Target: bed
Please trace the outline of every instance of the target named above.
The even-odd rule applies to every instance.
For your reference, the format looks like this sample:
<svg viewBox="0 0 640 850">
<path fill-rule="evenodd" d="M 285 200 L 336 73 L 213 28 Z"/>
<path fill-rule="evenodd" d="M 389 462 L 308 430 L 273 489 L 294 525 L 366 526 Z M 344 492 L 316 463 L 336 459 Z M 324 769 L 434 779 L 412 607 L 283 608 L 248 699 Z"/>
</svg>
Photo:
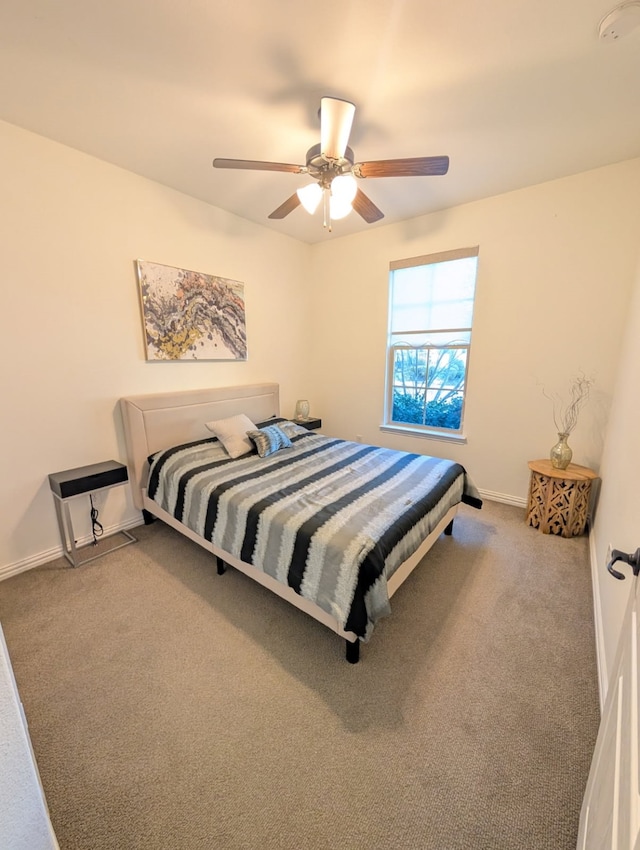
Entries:
<svg viewBox="0 0 640 850">
<path fill-rule="evenodd" d="M 390 599 L 442 533 L 451 534 L 454 518 L 461 502 L 480 508 L 479 494 L 463 467 L 451 461 L 340 440 L 317 433 L 280 416 L 278 383 L 247 385 L 132 396 L 120 399 L 133 499 L 147 523 L 160 519 L 215 555 L 218 574 L 233 566 L 334 631 L 346 641 L 346 658 L 352 663 L 358 662 L 361 643 L 368 641 L 378 620 L 390 613 Z"/>
</svg>

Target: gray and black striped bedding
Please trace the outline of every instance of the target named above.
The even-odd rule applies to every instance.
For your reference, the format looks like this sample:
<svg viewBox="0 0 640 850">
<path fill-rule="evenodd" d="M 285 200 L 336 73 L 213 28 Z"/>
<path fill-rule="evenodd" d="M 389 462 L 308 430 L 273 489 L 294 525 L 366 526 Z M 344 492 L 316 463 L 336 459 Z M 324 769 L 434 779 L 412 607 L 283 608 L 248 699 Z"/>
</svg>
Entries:
<svg viewBox="0 0 640 850">
<path fill-rule="evenodd" d="M 336 618 L 342 627 L 367 641 L 377 620 L 390 612 L 386 581 L 415 550 L 452 506 L 463 501 L 480 508 L 479 494 L 463 468 L 455 462 L 330 438 L 298 427 L 286 427 L 294 445 L 262 459 L 255 453 L 231 460 L 215 437 L 172 448 L 152 456 L 147 495 L 172 516 L 220 549 L 276 578 Z"/>
</svg>

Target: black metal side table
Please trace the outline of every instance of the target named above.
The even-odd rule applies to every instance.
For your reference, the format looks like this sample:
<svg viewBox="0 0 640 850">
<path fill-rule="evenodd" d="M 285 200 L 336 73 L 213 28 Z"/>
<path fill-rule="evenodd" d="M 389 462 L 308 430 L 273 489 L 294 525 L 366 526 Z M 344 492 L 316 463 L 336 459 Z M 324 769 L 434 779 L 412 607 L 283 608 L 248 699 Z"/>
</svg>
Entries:
<svg viewBox="0 0 640 850">
<path fill-rule="evenodd" d="M 296 419 L 292 420 L 297 424 L 309 430 L 313 430 L 318 429 L 322 427 L 322 419 L 313 417 L 305 420 Z"/>
<path fill-rule="evenodd" d="M 128 480 L 127 466 L 114 460 L 49 474 L 48 478 L 53 496 L 64 555 L 74 568 L 138 541 L 128 531 L 121 529 L 113 534 L 122 534 L 126 538 L 124 542 L 105 551 L 87 558 L 79 559 L 79 552 L 74 535 L 69 504 L 72 499 L 126 484 Z M 100 539 L 106 539 L 112 535 L 108 535 Z"/>
</svg>

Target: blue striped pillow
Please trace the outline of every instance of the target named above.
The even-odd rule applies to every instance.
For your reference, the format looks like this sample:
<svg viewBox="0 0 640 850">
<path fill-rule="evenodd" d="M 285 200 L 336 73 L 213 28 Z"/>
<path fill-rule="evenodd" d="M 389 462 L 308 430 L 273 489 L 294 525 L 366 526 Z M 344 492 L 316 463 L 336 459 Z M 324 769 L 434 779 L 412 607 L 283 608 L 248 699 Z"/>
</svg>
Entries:
<svg viewBox="0 0 640 850">
<path fill-rule="evenodd" d="M 259 456 L 264 458 L 283 448 L 292 447 L 292 442 L 282 429 L 275 425 L 271 425 L 260 429 L 247 431 L 247 435 L 256 446 Z"/>
</svg>

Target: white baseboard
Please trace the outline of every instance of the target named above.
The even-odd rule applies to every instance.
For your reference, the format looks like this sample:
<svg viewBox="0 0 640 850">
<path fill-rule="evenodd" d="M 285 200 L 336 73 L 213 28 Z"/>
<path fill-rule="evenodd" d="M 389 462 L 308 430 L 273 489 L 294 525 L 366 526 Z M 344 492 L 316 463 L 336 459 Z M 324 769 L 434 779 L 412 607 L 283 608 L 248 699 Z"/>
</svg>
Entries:
<svg viewBox="0 0 640 850">
<path fill-rule="evenodd" d="M 63 549 L 61 544 L 56 547 L 39 553 L 17 562 L 0 567 L 0 581 L 23 572 L 42 565 L 63 556 Z M 104 528 L 104 537 L 139 526 L 141 522 L 139 518 L 134 517 L 118 524 Z M 89 534 L 78 539 L 75 544 L 79 547 L 92 543 L 93 537 Z"/>
<path fill-rule="evenodd" d="M 49 562 L 62 555 L 62 547 L 60 546 L 44 551 L 17 562 L 5 565 L 0 568 L 0 580 L 2 580 Z"/>
<path fill-rule="evenodd" d="M 479 492 L 482 498 L 488 500 L 525 508 L 527 504 L 527 499 L 486 490 L 479 489 Z"/>
</svg>

